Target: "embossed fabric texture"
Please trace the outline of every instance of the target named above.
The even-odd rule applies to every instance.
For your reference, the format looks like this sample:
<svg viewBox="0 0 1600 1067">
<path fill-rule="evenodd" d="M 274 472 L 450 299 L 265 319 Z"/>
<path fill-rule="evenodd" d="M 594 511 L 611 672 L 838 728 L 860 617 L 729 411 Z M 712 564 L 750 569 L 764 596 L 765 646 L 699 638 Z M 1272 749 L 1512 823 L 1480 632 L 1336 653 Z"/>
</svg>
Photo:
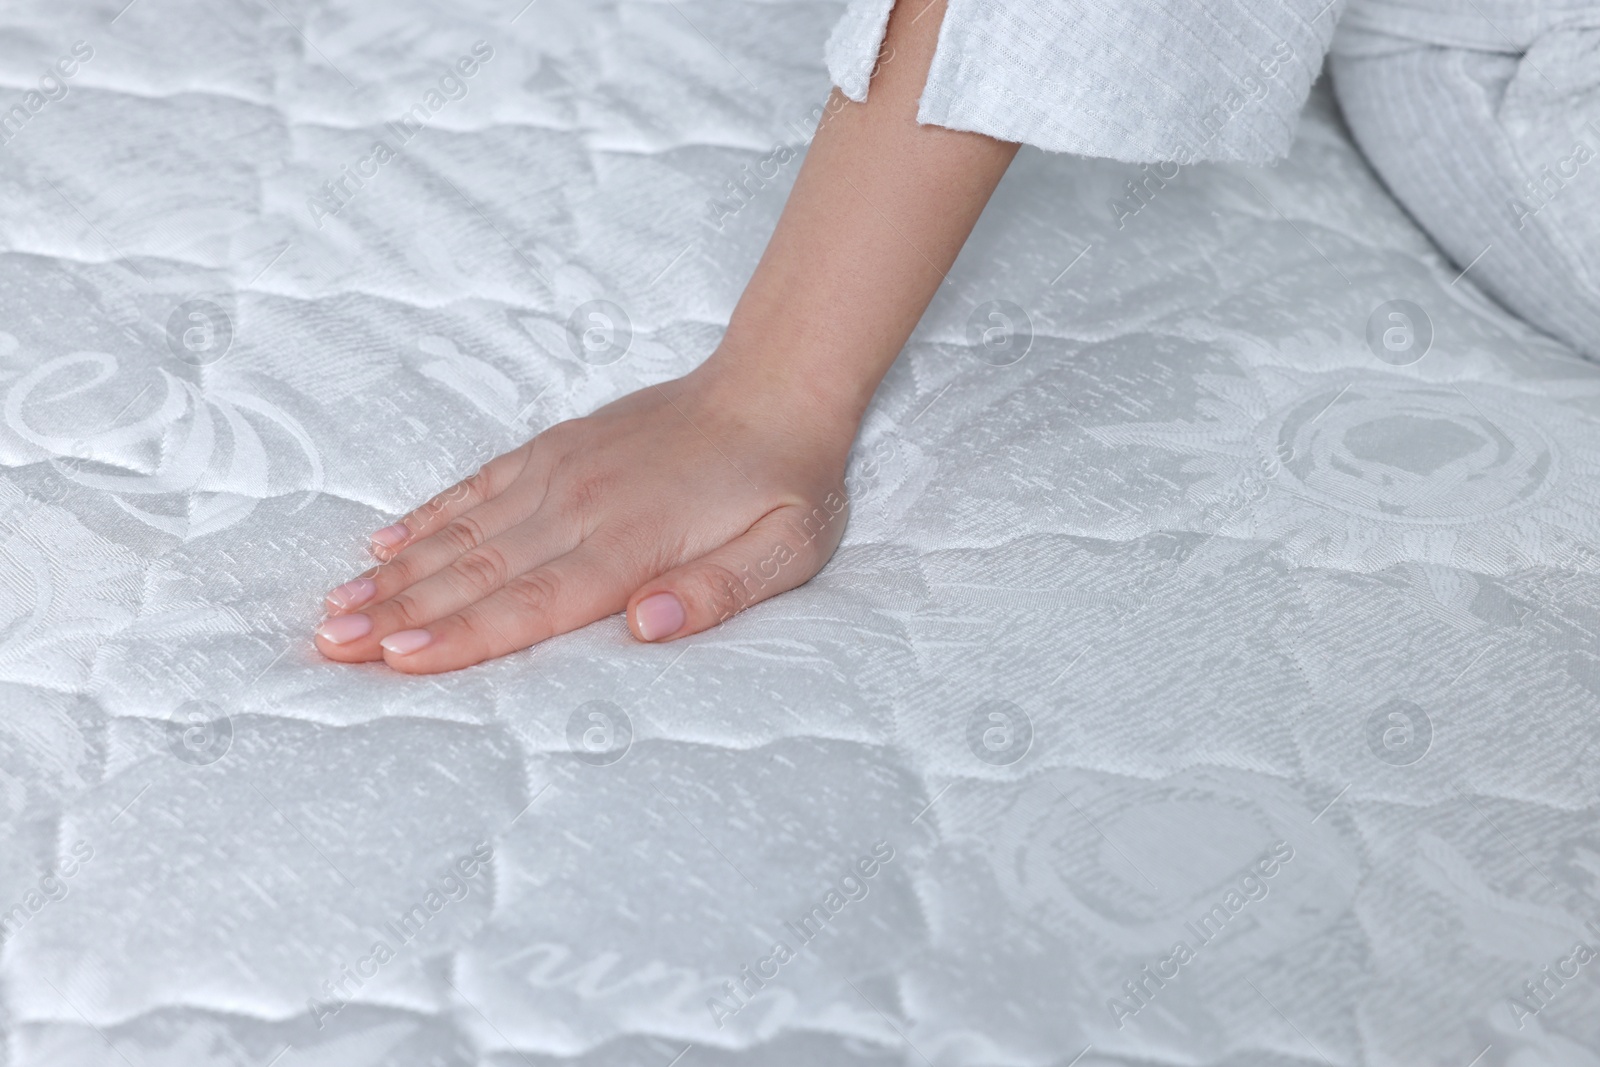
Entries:
<svg viewBox="0 0 1600 1067">
<path fill-rule="evenodd" d="M 1439 255 L 1361 160 L 1324 90 L 1313 91 L 1288 158 L 1271 170 L 1212 164 L 1165 171 L 1024 150 L 873 405 L 850 460 L 853 511 L 840 553 L 815 580 L 684 643 L 641 647 L 615 617 L 500 661 L 428 680 L 321 661 L 309 641 L 324 592 L 365 567 L 367 534 L 542 427 L 693 367 L 712 349 L 766 242 L 830 84 L 821 53 L 839 3 L 396 3 L 139 0 L 131 6 L 25 0 L 0 11 L 0 104 L 22 103 L 0 155 L 0 1057 L 3 1067 L 736 1065 L 1506 1064 L 1595 1064 L 1600 995 L 1579 945 L 1600 945 L 1599 666 L 1600 369 L 1504 312 Z M 580 329 L 599 306 L 620 356 L 596 360 Z M 984 340 L 1002 319 L 1004 359 Z"/>
</svg>

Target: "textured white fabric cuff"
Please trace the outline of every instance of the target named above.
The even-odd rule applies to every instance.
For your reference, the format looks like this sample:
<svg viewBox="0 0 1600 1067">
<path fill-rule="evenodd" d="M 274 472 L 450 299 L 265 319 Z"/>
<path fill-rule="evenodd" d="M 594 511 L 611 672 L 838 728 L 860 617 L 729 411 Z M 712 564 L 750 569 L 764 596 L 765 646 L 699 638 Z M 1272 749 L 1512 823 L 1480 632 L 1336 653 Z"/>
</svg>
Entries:
<svg viewBox="0 0 1600 1067">
<path fill-rule="evenodd" d="M 1127 0 L 949 0 L 918 114 L 921 122 L 982 133 L 1051 150 L 1132 162 L 1225 160 L 1264 163 L 1283 157 L 1292 143 L 1299 112 L 1321 67 L 1343 0 L 1157 0 L 1140 4 Z M 827 43 L 826 58 L 833 82 L 852 100 L 864 101 L 894 0 L 851 0 Z"/>
</svg>

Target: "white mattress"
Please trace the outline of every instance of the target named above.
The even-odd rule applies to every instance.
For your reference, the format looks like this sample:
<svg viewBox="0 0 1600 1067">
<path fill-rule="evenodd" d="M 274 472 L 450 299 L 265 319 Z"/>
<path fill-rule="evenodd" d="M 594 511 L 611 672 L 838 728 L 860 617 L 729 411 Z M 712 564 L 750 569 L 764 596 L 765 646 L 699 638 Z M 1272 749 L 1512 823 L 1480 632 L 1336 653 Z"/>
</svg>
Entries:
<svg viewBox="0 0 1600 1067">
<path fill-rule="evenodd" d="M 972 1064 L 1516 1065 L 1600 1063 L 1600 965 L 1574 946 L 1600 944 L 1598 501 L 1600 372 L 1487 303 L 1385 197 L 1319 91 L 1282 166 L 1188 169 L 1127 217 L 1129 167 L 1024 151 L 870 412 L 853 460 L 854 513 L 840 553 L 812 583 L 685 642 L 644 648 L 614 618 L 494 663 L 427 680 L 321 661 L 307 639 L 325 590 L 365 566 L 366 533 L 534 430 L 691 367 L 711 349 L 780 209 L 795 161 L 716 229 L 710 202 L 799 136 L 826 90 L 820 50 L 840 5 L 703 0 L 619 5 L 138 1 L 26 1 L 0 15 L 0 80 L 7 108 L 80 39 L 94 52 L 1 150 L 0 704 L 0 1065 L 54 1065 Z M 334 217 L 314 222 L 306 199 L 351 166 L 480 39 L 494 55 Z M 990 299 L 1020 305 L 1033 333 L 1024 358 L 996 367 L 968 343 L 968 316 Z M 624 308 L 632 346 L 604 367 L 573 357 L 567 317 L 595 298 Z M 1434 336 L 1422 359 L 1368 345 L 1368 318 L 1396 299 L 1423 309 Z M 167 336 L 175 309 L 197 299 L 224 309 L 227 331 Z M 749 966 L 771 976 L 743 1007 L 723 989 Z M 790 927 L 821 906 L 815 941 Z"/>
</svg>

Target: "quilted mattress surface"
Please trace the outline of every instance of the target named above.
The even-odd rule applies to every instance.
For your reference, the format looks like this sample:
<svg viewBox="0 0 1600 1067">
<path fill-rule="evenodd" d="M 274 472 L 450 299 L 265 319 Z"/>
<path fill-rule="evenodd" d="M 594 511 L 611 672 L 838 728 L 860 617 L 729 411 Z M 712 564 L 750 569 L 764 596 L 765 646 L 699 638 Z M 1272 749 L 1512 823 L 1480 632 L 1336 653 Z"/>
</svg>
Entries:
<svg viewBox="0 0 1600 1067">
<path fill-rule="evenodd" d="M 1387 198 L 1319 90 L 1284 164 L 1161 172 L 1024 150 L 870 411 L 851 459 L 853 511 L 842 548 L 819 578 L 691 640 L 645 648 L 614 618 L 508 658 L 433 679 L 323 662 L 308 642 L 324 591 L 366 566 L 366 534 L 540 428 L 691 368 L 712 349 L 775 221 L 828 87 L 820 57 L 838 2 L 355 0 L 12 0 L 0 21 L 0 961 L 2 1067 L 609 1065 L 1600 1065 L 1600 499 L 1600 371 L 1488 303 Z"/>
</svg>

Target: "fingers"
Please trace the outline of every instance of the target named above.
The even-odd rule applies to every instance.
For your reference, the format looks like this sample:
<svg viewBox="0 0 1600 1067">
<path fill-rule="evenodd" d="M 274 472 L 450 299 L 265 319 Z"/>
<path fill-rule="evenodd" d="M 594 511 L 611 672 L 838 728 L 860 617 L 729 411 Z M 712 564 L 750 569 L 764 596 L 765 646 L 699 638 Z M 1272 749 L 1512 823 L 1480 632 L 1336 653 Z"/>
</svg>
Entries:
<svg viewBox="0 0 1600 1067">
<path fill-rule="evenodd" d="M 464 513 L 435 528 L 431 535 L 415 537 L 388 561 L 333 590 L 327 595 L 325 609 L 330 617 L 341 615 L 377 604 L 436 574 L 522 522 L 536 511 L 536 487 L 518 484 L 480 506 Z"/>
<path fill-rule="evenodd" d="M 531 443 L 495 458 L 474 474 L 444 490 L 391 526 L 376 531 L 371 538 L 373 555 L 381 561 L 387 561 L 406 546 L 435 533 L 458 517 L 479 507 L 500 495 L 521 475 L 529 463 L 534 450 Z"/>
<path fill-rule="evenodd" d="M 823 504 L 810 508 L 794 504 L 770 512 L 739 537 L 701 557 L 646 582 L 629 598 L 627 610 L 628 628 L 642 641 L 669 640 L 701 632 L 758 602 L 801 585 L 816 574 L 837 547 L 849 511 L 844 496 L 830 493 Z"/>
<path fill-rule="evenodd" d="M 629 590 L 641 579 L 643 566 L 631 553 L 607 539 L 595 535 L 561 557 L 511 578 L 497 591 L 458 612 L 420 627 L 391 633 L 381 641 L 384 659 L 389 666 L 404 673 L 423 674 L 454 670 L 517 651 L 620 611 L 627 602 Z"/>
<path fill-rule="evenodd" d="M 423 628 L 497 592 L 518 577 L 575 548 L 578 538 L 576 527 L 541 515 L 523 522 L 463 552 L 453 554 L 448 563 L 435 568 L 436 572 L 403 588 L 361 610 L 326 620 L 316 631 L 317 646 L 330 658 L 345 662 L 364 662 L 384 658 L 381 643 L 393 633 Z M 394 563 L 379 569 L 378 581 L 409 554 L 445 537 L 444 530 L 402 554 Z"/>
</svg>

